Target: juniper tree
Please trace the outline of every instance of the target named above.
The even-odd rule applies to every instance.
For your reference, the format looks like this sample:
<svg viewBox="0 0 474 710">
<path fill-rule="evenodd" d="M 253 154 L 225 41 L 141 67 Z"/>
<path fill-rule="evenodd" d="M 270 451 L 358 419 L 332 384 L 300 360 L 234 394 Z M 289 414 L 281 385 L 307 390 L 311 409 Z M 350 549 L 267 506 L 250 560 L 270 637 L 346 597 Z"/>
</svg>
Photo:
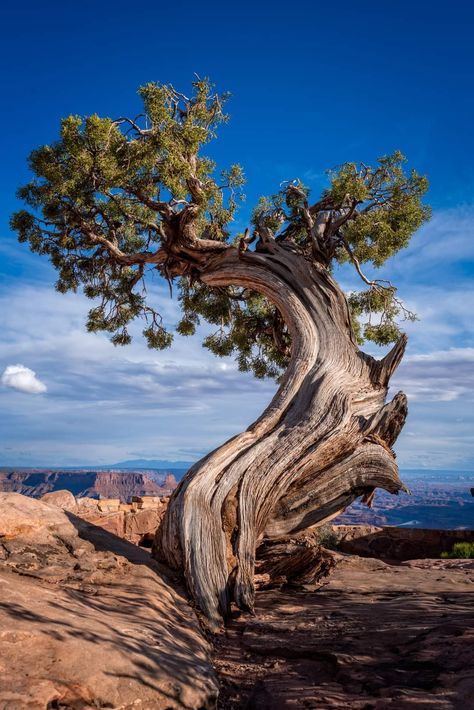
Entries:
<svg viewBox="0 0 474 710">
<path fill-rule="evenodd" d="M 147 299 L 146 282 L 153 271 L 174 285 L 183 314 L 175 329 L 182 335 L 192 335 L 202 320 L 216 327 L 203 344 L 218 356 L 234 355 L 241 370 L 279 379 L 279 389 L 259 420 L 194 465 L 174 493 L 157 537 L 155 551 L 173 567 L 181 570 L 197 603 L 214 625 L 234 602 L 242 609 L 253 609 L 255 545 L 262 539 L 276 540 L 332 518 L 360 496 L 369 501 L 376 486 L 395 494 L 402 488 L 392 448 L 407 414 L 406 398 L 401 392 L 385 404 L 389 381 L 405 350 L 406 338 L 400 331 L 400 319 L 414 317 L 404 307 L 393 284 L 364 275 L 365 264 L 379 267 L 406 245 L 429 214 L 421 199 L 427 188 L 426 178 L 406 169 L 400 152 L 379 159 L 374 166 L 349 162 L 330 172 L 328 186 L 316 201 L 301 181 L 288 181 L 274 194 L 258 201 L 246 231 L 238 235 L 230 229 L 245 183 L 239 164 L 218 172 L 204 149 L 226 119 L 226 95 L 218 95 L 207 81 L 196 80 L 190 97 L 167 85 L 150 83 L 139 89 L 144 112 L 135 118 L 68 117 L 62 121 L 59 140 L 34 150 L 29 159 L 34 178 L 18 192 L 28 208 L 13 215 L 12 226 L 34 252 L 47 255 L 58 272 L 56 287 L 60 292 L 83 290 L 94 302 L 86 324 L 89 331 L 107 331 L 117 346 L 130 342 L 129 324 L 142 317 L 149 347 L 164 350 L 174 337 L 164 324 L 158 308 Z M 335 265 L 348 262 L 361 279 L 361 290 L 347 298 L 331 274 Z M 358 349 L 364 339 L 395 346 L 379 361 Z"/>
</svg>

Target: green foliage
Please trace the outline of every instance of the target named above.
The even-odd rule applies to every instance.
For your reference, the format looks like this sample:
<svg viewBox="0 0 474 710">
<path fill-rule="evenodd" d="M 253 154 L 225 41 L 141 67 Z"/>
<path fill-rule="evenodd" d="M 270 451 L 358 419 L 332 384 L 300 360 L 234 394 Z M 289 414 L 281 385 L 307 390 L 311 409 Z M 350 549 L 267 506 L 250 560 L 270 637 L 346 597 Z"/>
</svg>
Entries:
<svg viewBox="0 0 474 710">
<path fill-rule="evenodd" d="M 416 316 L 406 309 L 396 295 L 396 288 L 386 282 L 366 279 L 362 274 L 361 265 L 368 262 L 377 269 L 399 251 L 408 246 L 411 236 L 430 216 L 430 209 L 420 201 L 428 188 L 427 179 L 413 170 L 406 175 L 404 169 L 405 158 L 398 150 L 393 155 L 380 157 L 375 167 L 349 162 L 335 170 L 329 171 L 330 185 L 315 205 L 309 205 L 309 189 L 300 180 L 285 184 L 279 192 L 270 197 L 262 198 L 253 214 L 253 222 L 257 230 L 260 224 L 277 234 L 277 240 L 294 242 L 331 268 L 334 263 L 353 263 L 370 289 L 352 294 L 349 299 L 354 334 L 360 345 L 367 339 L 383 346 L 396 341 L 402 334 L 396 319 L 415 320 Z M 316 239 L 311 235 L 319 221 L 324 226 Z"/>
<path fill-rule="evenodd" d="M 208 80 L 196 80 L 192 98 L 183 97 L 170 86 L 150 83 L 138 89 L 144 105 L 144 114 L 134 120 L 70 116 L 62 121 L 59 141 L 50 145 L 45 145 L 30 153 L 30 166 L 35 178 L 17 192 L 30 209 L 13 214 L 11 225 L 22 242 L 27 242 L 32 251 L 49 256 L 58 273 L 56 287 L 61 293 L 81 287 L 89 298 L 100 299 L 100 304 L 90 311 L 87 327 L 91 331 L 104 330 L 113 334 L 112 340 L 116 345 L 129 343 L 128 324 L 138 316 L 144 316 L 148 323 L 143 332 L 150 347 L 162 349 L 170 345 L 172 337 L 165 329 L 158 314 L 146 304 L 142 278 L 144 274 L 143 263 L 123 264 L 111 257 L 106 243 L 110 242 L 125 255 L 147 254 L 167 240 L 164 218 L 178 201 L 198 205 L 193 226 L 197 235 L 216 240 L 228 239 L 228 224 L 232 221 L 244 181 L 241 166 L 233 165 L 216 179 L 214 162 L 200 154 L 200 148 L 212 139 L 219 124 L 228 120 L 223 108 L 228 96 L 213 94 Z"/>
<path fill-rule="evenodd" d="M 451 552 L 443 552 L 441 555 L 442 558 L 453 559 L 474 559 L 474 542 L 461 542 L 454 544 Z"/>
<path fill-rule="evenodd" d="M 392 286 L 385 286 L 375 285 L 364 291 L 351 293 L 348 298 L 355 335 L 359 343 L 369 340 L 380 345 L 386 345 L 399 339 L 401 335 L 401 330 L 397 322 L 397 318 L 402 317 L 406 320 L 416 320 L 416 316 L 405 309 L 397 297 L 397 289 Z"/>
<path fill-rule="evenodd" d="M 264 250 L 270 240 L 289 243 L 310 260 L 331 270 L 333 264 L 351 262 L 369 287 L 349 297 L 353 328 L 359 343 L 366 339 L 385 345 L 400 337 L 399 319 L 413 317 L 404 307 L 391 283 L 366 280 L 360 266 L 368 262 L 378 268 L 407 244 L 412 234 L 429 217 L 429 209 L 421 203 L 428 182 L 414 171 L 405 174 L 403 157 L 399 152 L 380 158 L 374 167 L 349 162 L 329 173 L 330 183 L 317 202 L 311 204 L 309 189 L 298 180 L 283 184 L 276 194 L 260 199 L 251 216 L 252 234 L 232 236 L 230 227 L 243 194 L 244 176 L 239 164 L 217 173 L 215 163 L 202 152 L 228 117 L 224 110 L 228 95 L 215 93 L 207 80 L 196 79 L 190 98 L 168 85 L 149 83 L 139 89 L 144 111 L 134 119 L 70 116 L 62 121 L 58 141 L 35 149 L 29 156 L 33 179 L 17 192 L 27 207 L 13 215 L 11 224 L 21 242 L 26 242 L 32 251 L 49 257 L 58 274 L 56 288 L 61 292 L 80 289 L 96 303 L 90 311 L 87 326 L 90 331 L 107 331 L 116 345 L 130 343 L 129 324 L 138 317 L 145 318 L 144 335 L 150 347 L 164 349 L 173 341 L 159 314 L 149 303 L 144 282 L 153 268 L 171 282 L 177 278 L 182 316 L 176 330 L 180 335 L 193 335 L 202 319 L 217 328 L 202 344 L 218 356 L 234 355 L 241 370 L 253 372 L 257 377 L 278 377 L 289 360 L 291 339 L 279 312 L 264 296 L 240 288 L 210 288 L 199 280 L 199 271 L 190 253 L 197 244 L 241 247 Z"/>
<path fill-rule="evenodd" d="M 351 163 L 345 165 L 336 173 L 332 174 L 331 187 L 326 191 L 326 195 L 337 201 L 343 209 L 350 209 L 355 200 L 359 209 L 357 217 L 347 222 L 342 228 L 342 234 L 360 263 L 370 262 L 376 267 L 382 266 L 386 260 L 407 246 L 412 235 L 430 216 L 430 209 L 421 203 L 421 198 L 425 193 L 428 186 L 426 178 L 413 171 L 406 177 L 402 166 L 406 160 L 397 150 L 393 155 L 380 158 L 379 164 L 375 169 L 365 166 L 361 167 Z M 339 251 L 339 260 L 343 261 L 347 259 L 347 255 Z"/>
<path fill-rule="evenodd" d="M 192 335 L 201 318 L 219 328 L 205 339 L 202 344 L 218 356 L 236 355 L 239 370 L 252 372 L 257 378 L 270 377 L 278 377 L 282 369 L 287 365 L 290 349 L 290 339 L 278 310 L 264 297 L 256 292 L 233 288 L 220 289 L 207 287 L 199 282 L 192 283 L 189 278 L 182 278 L 180 284 L 180 294 L 179 298 L 183 316 L 177 327 L 178 332 L 184 335 Z M 274 331 L 278 330 L 280 340 L 276 343 Z"/>
</svg>

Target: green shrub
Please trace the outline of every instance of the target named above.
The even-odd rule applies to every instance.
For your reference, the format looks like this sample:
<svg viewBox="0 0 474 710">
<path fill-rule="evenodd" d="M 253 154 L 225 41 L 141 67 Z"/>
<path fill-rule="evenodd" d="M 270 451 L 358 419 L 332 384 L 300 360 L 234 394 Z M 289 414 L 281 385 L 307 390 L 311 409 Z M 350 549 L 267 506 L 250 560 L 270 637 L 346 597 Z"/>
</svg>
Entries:
<svg viewBox="0 0 474 710">
<path fill-rule="evenodd" d="M 474 559 L 474 542 L 461 542 L 454 544 L 451 552 L 442 552 L 442 558 L 461 559 Z"/>
<path fill-rule="evenodd" d="M 326 549 L 333 550 L 337 549 L 339 540 L 337 534 L 333 530 L 331 524 L 326 523 L 316 528 L 314 532 L 315 536 L 315 541 L 320 545 L 326 548 Z"/>
</svg>

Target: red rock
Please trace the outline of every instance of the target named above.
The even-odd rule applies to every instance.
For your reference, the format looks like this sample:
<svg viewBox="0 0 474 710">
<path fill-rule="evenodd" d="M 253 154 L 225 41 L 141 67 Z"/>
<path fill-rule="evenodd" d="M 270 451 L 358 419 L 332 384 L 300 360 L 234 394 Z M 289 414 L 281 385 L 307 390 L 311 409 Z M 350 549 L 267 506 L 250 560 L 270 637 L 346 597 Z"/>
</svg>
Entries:
<svg viewBox="0 0 474 710">
<path fill-rule="evenodd" d="M 75 511 L 77 508 L 76 500 L 74 496 L 70 491 L 66 490 L 58 490 L 60 491 L 55 491 L 44 494 L 41 498 L 42 501 L 49 504 L 54 505 L 68 511 Z"/>
<path fill-rule="evenodd" d="M 124 538 L 135 544 L 140 544 L 145 541 L 149 542 L 153 539 L 156 531 L 160 524 L 166 508 L 164 505 L 153 509 L 149 508 L 139 510 L 126 514 L 124 522 Z"/>
<path fill-rule="evenodd" d="M 84 520 L 104 529 L 105 530 L 120 538 L 126 538 L 125 533 L 125 517 L 126 513 L 123 511 L 118 511 L 107 513 L 101 513 L 97 508 L 95 511 L 85 510 L 79 507 L 77 514 Z"/>
<path fill-rule="evenodd" d="M 412 710 L 426 708 L 441 710 L 462 710 L 473 707 L 474 689 L 474 608 L 473 604 L 474 570 L 467 560 L 423 560 L 421 565 L 413 562 L 392 565 L 373 559 L 334 553 L 339 560 L 335 571 L 320 590 L 314 593 L 305 593 L 288 588 L 284 591 L 267 590 L 256 593 L 255 616 L 240 615 L 231 622 L 216 643 L 215 661 L 221 684 L 218 708 L 222 710 L 253 708 L 268 710 L 307 708 L 322 710 L 389 710 Z"/>
<path fill-rule="evenodd" d="M 11 539 L 21 536 L 28 538 L 35 536 L 38 540 L 40 535 L 44 537 L 50 537 L 55 530 L 63 534 L 74 534 L 74 529 L 62 510 L 55 506 L 28 498 L 19 494 L 0 492 L 0 539 Z"/>
<path fill-rule="evenodd" d="M 55 491 L 59 488 L 69 490 L 76 498 L 84 496 L 109 499 L 118 498 L 123 502 L 127 502 L 134 496 L 159 496 L 170 495 L 177 486 L 176 478 L 171 473 L 165 476 L 162 483 L 155 481 L 151 476 L 143 472 L 105 471 L 88 471 L 82 470 L 68 471 L 31 470 L 33 471 L 0 471 L 0 491 L 11 492 L 16 492 L 35 497 L 40 497 L 47 493 Z"/>
<path fill-rule="evenodd" d="M 147 552 L 75 517 L 73 523 L 59 507 L 13 493 L 1 493 L 0 499 L 0 608 L 0 708 L 7 710 L 36 710 L 55 707 L 73 710 L 102 707 L 130 710 L 192 710 L 215 707 L 217 687 L 209 655 L 209 646 L 181 589 L 174 589 L 165 580 Z"/>
<path fill-rule="evenodd" d="M 129 506 L 121 504 L 119 509 L 110 512 L 107 506 L 107 501 L 97 500 L 87 498 L 79 499 L 76 514 L 83 519 L 137 545 L 145 544 L 147 546 L 151 545 L 157 529 L 165 512 L 169 498 L 165 497 L 156 497 L 151 496 L 148 500 L 146 497 L 134 497 L 138 499 Z"/>
<path fill-rule="evenodd" d="M 331 527 L 338 539 L 338 547 L 342 552 L 369 557 L 376 557 L 398 561 L 412 559 L 440 557 L 442 552 L 451 550 L 454 544 L 461 541 L 474 542 L 474 530 L 445 530 L 397 527 L 391 526 L 379 527 L 360 525 L 335 525 Z"/>
</svg>

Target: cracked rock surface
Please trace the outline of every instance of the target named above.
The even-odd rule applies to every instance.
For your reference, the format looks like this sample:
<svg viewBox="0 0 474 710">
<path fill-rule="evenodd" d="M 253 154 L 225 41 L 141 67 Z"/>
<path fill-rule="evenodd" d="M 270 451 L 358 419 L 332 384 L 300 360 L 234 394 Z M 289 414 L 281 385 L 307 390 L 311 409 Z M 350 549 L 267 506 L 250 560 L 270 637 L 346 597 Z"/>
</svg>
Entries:
<svg viewBox="0 0 474 710">
<path fill-rule="evenodd" d="M 209 655 L 209 646 L 190 607 L 175 581 L 171 585 L 162 569 L 151 560 L 147 552 L 54 506 L 14 493 L 0 493 L 0 710 L 17 710 L 109 708 L 143 710 L 175 708 L 203 709 L 214 707 L 217 687 Z"/>
<path fill-rule="evenodd" d="M 396 565 L 389 565 L 374 559 L 336 554 L 339 563 L 332 575 L 317 591 L 285 590 L 265 590 L 257 593 L 255 618 L 241 616 L 235 619 L 218 641 L 216 651 L 217 665 L 222 687 L 218 706 L 223 710 L 242 708 L 258 710 L 302 709 L 325 710 L 332 708 L 357 710 L 469 710 L 474 707 L 474 560 L 413 560 Z"/>
</svg>

